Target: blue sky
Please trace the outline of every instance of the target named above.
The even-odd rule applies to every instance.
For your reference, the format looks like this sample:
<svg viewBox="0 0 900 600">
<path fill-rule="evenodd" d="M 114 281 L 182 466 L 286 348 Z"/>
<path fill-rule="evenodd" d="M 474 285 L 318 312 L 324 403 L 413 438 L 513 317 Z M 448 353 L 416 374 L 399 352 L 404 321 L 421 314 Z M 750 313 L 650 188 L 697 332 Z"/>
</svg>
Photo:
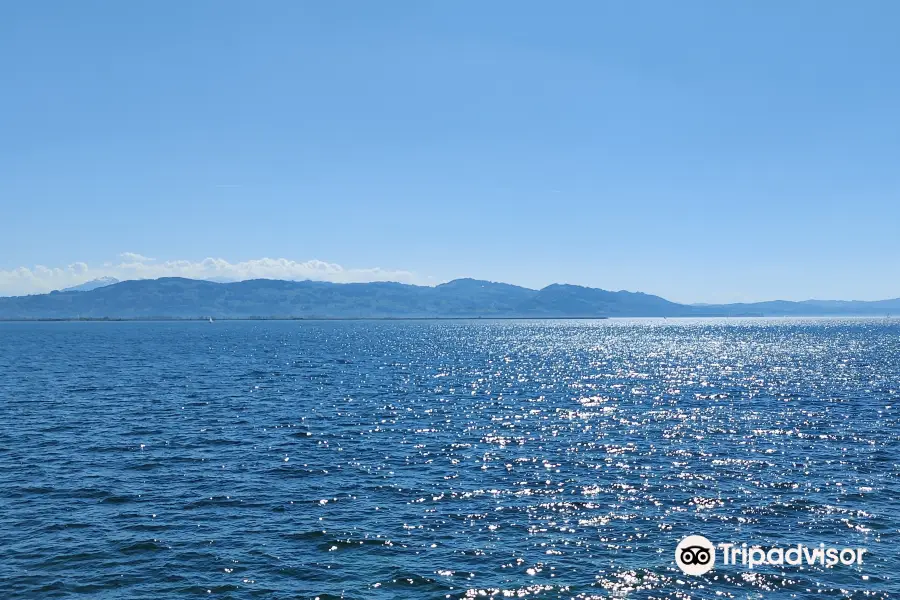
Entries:
<svg viewBox="0 0 900 600">
<path fill-rule="evenodd" d="M 818 298 L 871 299 L 900 296 L 900 37 L 900 4 L 888 1 L 626 2 L 399 2 L 174 2 L 10 2 L 0 6 L 0 294 L 33 291 L 100 274 L 272 274 L 285 265 L 287 275 L 357 280 L 393 278 L 432 284 L 465 275 L 538 287 L 555 282 L 644 291 L 688 302 Z M 210 256 L 228 267 L 207 269 Z"/>
</svg>

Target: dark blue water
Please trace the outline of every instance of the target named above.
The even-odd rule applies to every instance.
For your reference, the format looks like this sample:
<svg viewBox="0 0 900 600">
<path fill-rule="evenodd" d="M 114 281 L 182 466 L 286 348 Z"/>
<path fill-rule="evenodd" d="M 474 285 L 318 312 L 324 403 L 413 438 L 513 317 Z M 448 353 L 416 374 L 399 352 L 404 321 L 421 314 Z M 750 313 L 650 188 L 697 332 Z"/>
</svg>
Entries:
<svg viewBox="0 0 900 600">
<path fill-rule="evenodd" d="M 0 324 L 0 597 L 121 598 L 486 598 L 888 598 L 900 591 L 900 325 L 874 320 L 768 320 L 684 321 L 576 322 L 289 322 Z M 863 566 L 745 569 L 721 566 L 701 577 L 684 576 L 673 562 L 676 542 L 694 532 L 718 541 L 867 547 Z"/>
</svg>

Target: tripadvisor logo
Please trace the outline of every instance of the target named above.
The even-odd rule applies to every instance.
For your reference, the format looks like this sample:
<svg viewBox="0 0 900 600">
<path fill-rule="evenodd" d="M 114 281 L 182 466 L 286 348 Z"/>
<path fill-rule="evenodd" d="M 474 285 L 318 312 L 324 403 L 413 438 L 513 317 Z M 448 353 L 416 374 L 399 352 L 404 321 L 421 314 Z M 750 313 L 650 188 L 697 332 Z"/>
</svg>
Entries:
<svg viewBox="0 0 900 600">
<path fill-rule="evenodd" d="M 733 566 L 740 565 L 752 570 L 757 567 L 769 565 L 773 566 L 788 565 L 792 566 L 809 565 L 817 565 L 829 568 L 839 565 L 861 565 L 867 548 L 849 548 L 827 547 L 822 542 L 817 546 L 798 544 L 786 547 L 775 546 L 767 549 L 760 546 L 750 546 L 746 544 L 724 543 L 714 544 L 702 535 L 691 535 L 681 540 L 675 550 L 675 562 L 685 574 L 695 576 L 705 574 L 713 568 L 716 562 L 717 549 L 721 552 L 722 565 Z"/>
</svg>

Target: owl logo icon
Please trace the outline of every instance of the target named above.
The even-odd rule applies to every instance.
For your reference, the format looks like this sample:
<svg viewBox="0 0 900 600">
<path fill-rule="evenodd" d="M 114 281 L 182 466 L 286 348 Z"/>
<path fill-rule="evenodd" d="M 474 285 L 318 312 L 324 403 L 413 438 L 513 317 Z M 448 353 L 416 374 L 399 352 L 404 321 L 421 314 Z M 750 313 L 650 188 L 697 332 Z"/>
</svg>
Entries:
<svg viewBox="0 0 900 600">
<path fill-rule="evenodd" d="M 690 535 L 680 541 L 675 550 L 675 562 L 685 574 L 695 576 L 705 574 L 713 568 L 715 563 L 715 549 L 713 543 L 703 536 L 697 535 Z"/>
</svg>

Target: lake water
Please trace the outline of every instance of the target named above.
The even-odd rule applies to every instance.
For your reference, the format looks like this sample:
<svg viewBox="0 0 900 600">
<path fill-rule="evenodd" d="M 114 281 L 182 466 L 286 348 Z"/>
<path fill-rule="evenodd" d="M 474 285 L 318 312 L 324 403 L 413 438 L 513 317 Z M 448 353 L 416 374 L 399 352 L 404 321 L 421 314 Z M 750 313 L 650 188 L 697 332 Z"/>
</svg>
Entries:
<svg viewBox="0 0 900 600">
<path fill-rule="evenodd" d="M 456 598 L 479 597 L 572 598 L 890 598 L 900 590 L 900 325 L 884 320 L 736 320 L 111 323 L 4 323 L 0 333 L 0 597 L 121 598 Z M 785 546 L 798 544 L 866 547 L 863 565 L 747 567 L 721 565 L 699 578 L 684 575 L 674 563 L 675 545 L 687 534 L 701 534 L 713 541 Z"/>
</svg>

